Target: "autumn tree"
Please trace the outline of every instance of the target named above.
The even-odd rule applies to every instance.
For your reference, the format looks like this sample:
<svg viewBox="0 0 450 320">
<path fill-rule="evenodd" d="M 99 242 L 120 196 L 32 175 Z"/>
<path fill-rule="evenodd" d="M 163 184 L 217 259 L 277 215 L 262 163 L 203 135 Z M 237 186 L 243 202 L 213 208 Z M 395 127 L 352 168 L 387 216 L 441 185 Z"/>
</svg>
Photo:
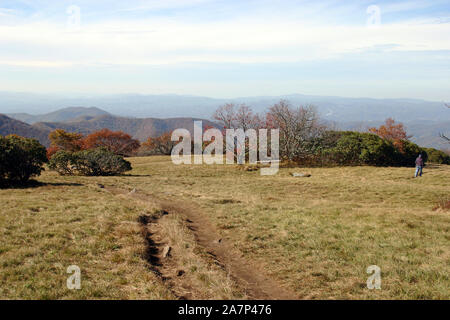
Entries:
<svg viewBox="0 0 450 320">
<path fill-rule="evenodd" d="M 153 137 L 149 137 L 146 142 L 143 143 L 142 146 L 144 148 L 148 151 L 153 154 L 166 155 L 170 155 L 174 146 L 175 146 L 176 142 L 171 141 L 171 132 L 167 132 L 157 137 L 151 138 Z"/>
<path fill-rule="evenodd" d="M 412 136 L 407 135 L 406 131 L 402 123 L 396 123 L 394 119 L 390 118 L 385 120 L 385 124 L 382 125 L 378 128 L 373 127 L 369 128 L 369 132 L 373 133 L 386 140 L 391 141 L 396 148 L 401 152 L 405 151 L 404 150 L 404 142 L 410 139 Z"/>
<path fill-rule="evenodd" d="M 117 155 L 128 156 L 132 155 L 140 146 L 140 142 L 134 139 L 128 134 L 121 131 L 112 131 L 108 129 L 104 129 L 94 132 L 83 139 L 83 148 L 88 149 L 105 148 L 111 152 Z"/>
<path fill-rule="evenodd" d="M 79 151 L 83 149 L 83 135 L 79 133 L 69 133 L 62 129 L 57 129 L 49 134 L 49 138 L 51 143 L 51 145 L 47 153 L 51 153 L 52 154 L 59 150 L 62 150 L 70 152 L 75 152 Z"/>
</svg>

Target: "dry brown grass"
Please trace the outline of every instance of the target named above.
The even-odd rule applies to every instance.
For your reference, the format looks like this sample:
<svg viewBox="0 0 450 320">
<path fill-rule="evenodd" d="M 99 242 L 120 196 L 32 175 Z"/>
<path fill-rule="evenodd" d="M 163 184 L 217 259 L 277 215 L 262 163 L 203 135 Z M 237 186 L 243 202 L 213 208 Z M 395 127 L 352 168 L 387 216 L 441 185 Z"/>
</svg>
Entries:
<svg viewBox="0 0 450 320">
<path fill-rule="evenodd" d="M 152 183 L 148 185 L 143 177 L 134 183 L 157 197 L 180 199 L 197 203 L 221 231 L 223 237 L 230 240 L 241 253 L 263 265 L 270 274 L 305 298 L 322 299 L 379 299 L 383 298 L 404 299 L 440 299 L 449 298 L 449 273 L 450 257 L 449 240 L 450 216 L 432 210 L 438 200 L 448 195 L 450 188 L 450 166 L 426 169 L 421 179 L 413 179 L 413 168 L 346 167 L 342 168 L 282 168 L 277 176 L 262 176 L 257 172 L 240 171 L 238 166 L 173 165 L 168 157 L 133 158 L 134 174 L 151 174 Z M 373 291 L 366 288 L 366 268 L 371 265 L 379 265 L 382 272 L 382 289 Z M 292 177 L 291 172 L 307 172 L 311 174 L 310 178 Z M 117 179 L 117 183 L 128 184 L 123 179 Z"/>
<path fill-rule="evenodd" d="M 140 228 L 135 216 L 141 212 L 152 209 L 147 206 L 127 203 L 88 183 L 92 181 L 75 178 L 62 178 L 47 172 L 40 180 L 50 184 L 34 188 L 6 190 L 0 190 L 0 197 L 2 204 L 0 216 L 0 297 L 4 299 L 135 299 L 139 298 L 156 299 L 169 299 L 174 297 L 150 271 L 142 257 L 145 251 L 145 243 L 140 234 Z M 66 271 L 69 265 L 77 265 L 81 268 L 82 290 L 69 290 L 66 286 L 66 280 L 69 276 Z M 75 181 L 80 185 L 73 185 Z"/>
<path fill-rule="evenodd" d="M 114 177 L 63 177 L 47 172 L 38 179 L 47 185 L 26 189 L 0 190 L 0 298 L 71 299 L 110 298 L 127 299 L 169 299 L 190 294 L 192 298 L 245 298 L 223 270 L 212 262 L 199 245 L 181 217 L 170 214 L 159 222 L 158 231 L 162 242 L 169 242 L 175 252 L 166 272 L 172 276 L 183 268 L 183 281 L 174 280 L 175 289 L 152 272 L 145 258 L 146 243 L 138 219 L 142 214 L 152 214 L 160 208 L 154 202 L 131 199 L 129 195 L 115 195 L 99 188 L 98 183 L 124 190 L 139 189 L 157 199 L 174 199 L 196 204 L 219 230 L 222 236 L 247 259 L 263 266 L 267 273 L 304 298 L 323 299 L 449 299 L 450 231 L 450 216 L 443 210 L 432 211 L 439 200 L 447 197 L 450 189 L 450 166 L 424 170 L 423 177 L 414 180 L 412 168 L 349 167 L 345 168 L 282 168 L 277 176 L 261 176 L 258 171 L 238 170 L 239 166 L 173 165 L 168 157 L 131 158 L 133 169 L 130 176 Z M 66 267 L 73 264 L 79 265 L 82 271 L 82 290 L 72 291 L 66 288 Z M 382 289 L 373 291 L 366 288 L 366 267 L 378 264 L 382 273 Z M 309 172 L 310 178 L 291 177 L 291 172 Z"/>
<path fill-rule="evenodd" d="M 450 200 L 449 198 L 445 198 L 445 199 L 440 200 L 436 206 L 432 209 L 434 210 L 437 211 L 435 210 L 449 211 L 450 209 Z"/>
<path fill-rule="evenodd" d="M 150 199 L 136 199 L 127 194 L 115 194 L 104 188 L 99 188 L 98 184 L 108 184 L 112 178 L 72 177 L 62 177 L 47 171 L 39 180 L 43 183 L 32 188 L 0 189 L 1 208 L 0 215 L 0 298 L 6 299 L 174 299 L 181 297 L 208 299 L 236 299 L 245 298 L 244 294 L 238 291 L 224 270 L 213 264 L 212 259 L 200 248 L 180 217 L 173 215 L 160 219 L 158 225 L 160 240 L 173 246 L 172 255 L 164 266 L 165 278 L 159 277 L 146 259 L 148 244 L 142 234 L 142 225 L 138 222 L 141 215 L 153 216 L 160 208 Z M 65 271 L 69 265 L 78 265 L 81 270 L 81 290 L 68 290 L 65 281 L 70 275 Z M 184 273 L 181 278 L 176 275 L 181 269 Z M 166 276 L 172 277 L 173 281 L 169 281 Z M 119 179 L 134 180 L 130 177 Z"/>
</svg>

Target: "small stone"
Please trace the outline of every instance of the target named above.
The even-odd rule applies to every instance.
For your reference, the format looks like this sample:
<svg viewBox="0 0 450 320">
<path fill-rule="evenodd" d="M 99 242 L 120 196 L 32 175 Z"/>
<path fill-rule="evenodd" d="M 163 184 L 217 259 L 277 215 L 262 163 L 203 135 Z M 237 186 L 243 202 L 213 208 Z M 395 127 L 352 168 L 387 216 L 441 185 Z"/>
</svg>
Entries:
<svg viewBox="0 0 450 320">
<path fill-rule="evenodd" d="M 167 245 L 168 246 L 165 246 L 162 253 L 162 257 L 165 258 L 169 256 L 170 256 L 171 248 L 171 247 Z"/>
<path fill-rule="evenodd" d="M 312 174 L 303 173 L 299 173 L 295 172 L 290 174 L 294 177 L 310 177 L 311 175 Z"/>
<path fill-rule="evenodd" d="M 98 184 L 98 187 L 103 189 L 104 188 L 106 187 L 102 184 Z"/>
<path fill-rule="evenodd" d="M 130 192 L 129 193 L 129 194 L 133 194 L 136 193 L 136 189 L 135 188 Z"/>
</svg>

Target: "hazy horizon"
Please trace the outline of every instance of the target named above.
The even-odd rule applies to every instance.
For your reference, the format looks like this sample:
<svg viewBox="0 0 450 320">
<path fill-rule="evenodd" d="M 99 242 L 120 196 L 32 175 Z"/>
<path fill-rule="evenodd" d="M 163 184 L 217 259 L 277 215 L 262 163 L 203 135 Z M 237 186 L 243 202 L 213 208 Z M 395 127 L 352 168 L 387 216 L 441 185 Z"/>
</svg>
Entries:
<svg viewBox="0 0 450 320">
<path fill-rule="evenodd" d="M 270 95 L 269 94 L 253 95 L 247 94 L 236 96 L 231 95 L 227 96 L 201 95 L 197 94 L 181 93 L 172 92 L 162 93 L 128 92 L 118 92 L 114 93 L 98 92 L 44 92 L 22 91 L 8 91 L 0 90 L 0 94 L 29 95 L 35 95 L 51 97 L 65 98 L 69 99 L 74 98 L 109 97 L 116 96 L 170 96 L 187 97 L 206 98 L 222 100 L 231 99 L 229 100 L 246 98 L 271 97 L 304 96 L 311 96 L 327 98 L 338 98 L 361 99 L 386 100 L 412 100 L 432 102 L 443 103 L 447 103 L 447 100 L 435 100 L 423 98 L 414 98 L 403 96 L 401 96 L 394 98 L 376 96 L 357 96 L 345 95 L 317 94 L 312 94 L 301 92 L 292 92 Z"/>
</svg>

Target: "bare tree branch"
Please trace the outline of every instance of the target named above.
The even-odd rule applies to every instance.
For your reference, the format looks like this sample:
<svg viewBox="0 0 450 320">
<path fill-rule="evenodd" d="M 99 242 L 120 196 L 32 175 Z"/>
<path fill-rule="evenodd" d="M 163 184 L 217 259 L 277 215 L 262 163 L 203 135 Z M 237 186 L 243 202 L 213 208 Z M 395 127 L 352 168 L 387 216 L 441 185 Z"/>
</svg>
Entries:
<svg viewBox="0 0 450 320">
<path fill-rule="evenodd" d="M 442 138 L 448 141 L 449 142 L 450 142 L 450 138 L 441 133 L 440 136 Z"/>
</svg>

